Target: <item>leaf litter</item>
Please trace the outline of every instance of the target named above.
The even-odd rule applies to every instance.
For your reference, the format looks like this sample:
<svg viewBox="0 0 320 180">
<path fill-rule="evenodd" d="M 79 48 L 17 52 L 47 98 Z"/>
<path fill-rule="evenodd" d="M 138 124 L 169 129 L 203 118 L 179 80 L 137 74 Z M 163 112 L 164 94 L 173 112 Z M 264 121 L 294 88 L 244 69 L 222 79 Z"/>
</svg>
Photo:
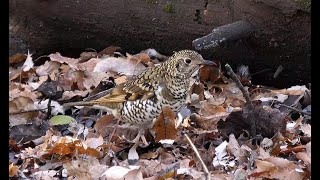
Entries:
<svg viewBox="0 0 320 180">
<path fill-rule="evenodd" d="M 249 93 L 253 106 L 247 103 L 242 90 L 226 71 L 216 66 L 205 66 L 199 70 L 199 78 L 193 82 L 187 101 L 187 106 L 176 116 L 169 107 L 164 107 L 153 128 L 145 132 L 148 146 L 133 145 L 132 140 L 137 134 L 137 128 L 120 122 L 112 116 L 93 109 L 77 107 L 67 108 L 61 107 L 63 103 L 101 95 L 105 91 L 132 78 L 147 68 L 156 66 L 167 60 L 168 56 L 161 54 L 154 49 L 148 49 L 136 54 L 123 53 L 120 47 L 110 46 L 99 52 L 88 51 L 81 53 L 78 58 L 65 57 L 59 53 L 54 53 L 47 56 L 49 60 L 35 66 L 31 54 L 17 54 L 9 58 L 9 134 L 9 177 L 56 179 L 64 178 L 89 179 L 173 179 L 228 179 L 311 179 L 311 90 L 305 84 L 281 89 L 252 84 L 248 66 L 240 65 L 236 75 Z M 251 122 L 255 122 L 256 136 L 251 137 Z M 184 135 L 189 136 L 197 150 L 193 150 Z M 298 120 L 291 115 L 299 113 Z M 198 159 L 197 153 L 201 156 L 202 161 Z"/>
</svg>

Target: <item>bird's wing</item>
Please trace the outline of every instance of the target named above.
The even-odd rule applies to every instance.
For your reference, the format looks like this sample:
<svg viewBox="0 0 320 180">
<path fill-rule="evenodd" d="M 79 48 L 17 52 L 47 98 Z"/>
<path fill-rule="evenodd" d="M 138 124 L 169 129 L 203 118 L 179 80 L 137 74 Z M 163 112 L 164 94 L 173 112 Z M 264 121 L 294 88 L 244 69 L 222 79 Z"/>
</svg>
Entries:
<svg viewBox="0 0 320 180">
<path fill-rule="evenodd" d="M 157 90 L 161 81 L 161 79 L 157 73 L 153 71 L 148 70 L 138 76 L 133 80 L 132 81 L 120 84 L 113 89 L 110 93 L 98 99 L 91 101 L 99 104 L 103 104 L 107 105 L 109 103 L 121 103 L 125 101 L 133 101 L 139 99 L 146 99 L 154 96 L 155 91 Z"/>
</svg>

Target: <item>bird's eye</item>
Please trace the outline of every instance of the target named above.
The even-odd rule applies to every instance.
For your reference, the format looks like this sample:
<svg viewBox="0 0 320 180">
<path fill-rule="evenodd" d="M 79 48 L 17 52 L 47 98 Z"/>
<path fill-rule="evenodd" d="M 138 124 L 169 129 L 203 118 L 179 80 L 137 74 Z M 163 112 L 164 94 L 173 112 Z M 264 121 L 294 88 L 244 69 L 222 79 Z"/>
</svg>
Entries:
<svg viewBox="0 0 320 180">
<path fill-rule="evenodd" d="M 185 59 L 185 63 L 190 64 L 191 63 L 191 59 Z"/>
</svg>

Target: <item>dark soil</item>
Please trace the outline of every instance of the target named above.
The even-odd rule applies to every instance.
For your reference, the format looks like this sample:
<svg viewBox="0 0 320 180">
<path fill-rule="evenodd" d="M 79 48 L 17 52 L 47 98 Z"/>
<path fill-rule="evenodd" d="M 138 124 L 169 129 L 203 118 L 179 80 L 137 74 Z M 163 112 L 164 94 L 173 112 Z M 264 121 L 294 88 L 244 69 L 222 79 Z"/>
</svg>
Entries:
<svg viewBox="0 0 320 180">
<path fill-rule="evenodd" d="M 293 85 L 309 83 L 311 78 L 310 58 L 311 54 L 311 21 L 309 12 L 290 1 L 262 0 L 258 2 L 249 0 L 205 1 L 191 0 L 187 2 L 174 0 L 170 1 L 174 12 L 165 9 L 168 1 L 140 0 L 127 1 L 123 0 L 116 0 L 102 1 L 98 0 L 84 1 L 24 0 L 12 0 L 10 4 L 9 18 L 10 42 L 10 55 L 20 52 L 24 52 L 28 49 L 35 54 L 34 57 L 55 52 L 60 52 L 65 56 L 77 57 L 87 48 L 93 48 L 99 51 L 108 46 L 119 46 L 130 53 L 139 52 L 144 49 L 153 48 L 164 54 L 170 54 L 174 51 L 185 49 L 192 49 L 192 40 L 210 33 L 213 28 L 240 20 L 245 19 L 256 25 L 259 29 L 252 37 L 231 42 L 219 48 L 201 53 L 207 58 L 219 60 L 223 63 L 228 63 L 235 67 L 241 64 L 248 64 L 252 73 L 267 69 L 271 70 L 253 77 L 253 84 L 262 84 L 277 87 L 287 87 Z M 280 64 L 285 69 L 275 80 L 272 76 Z"/>
</svg>

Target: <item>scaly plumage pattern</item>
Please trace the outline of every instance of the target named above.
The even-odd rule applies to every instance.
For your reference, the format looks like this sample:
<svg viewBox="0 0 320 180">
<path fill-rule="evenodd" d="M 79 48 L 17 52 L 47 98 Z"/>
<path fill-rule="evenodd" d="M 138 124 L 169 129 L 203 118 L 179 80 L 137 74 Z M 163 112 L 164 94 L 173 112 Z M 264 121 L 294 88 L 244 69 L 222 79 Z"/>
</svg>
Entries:
<svg viewBox="0 0 320 180">
<path fill-rule="evenodd" d="M 111 93 L 98 99 L 85 102 L 77 102 L 64 104 L 64 106 L 92 106 L 95 108 L 106 110 L 122 120 L 129 123 L 143 126 L 151 123 L 153 119 L 158 117 L 162 111 L 162 107 L 169 106 L 176 113 L 178 113 L 185 102 L 188 93 L 190 80 L 193 73 L 194 73 L 204 64 L 215 64 L 212 62 L 203 60 L 202 56 L 196 52 L 191 50 L 183 50 L 173 54 L 167 61 L 158 66 L 148 69 L 139 75 L 133 80 L 126 83 L 120 84 L 113 89 Z"/>
</svg>

